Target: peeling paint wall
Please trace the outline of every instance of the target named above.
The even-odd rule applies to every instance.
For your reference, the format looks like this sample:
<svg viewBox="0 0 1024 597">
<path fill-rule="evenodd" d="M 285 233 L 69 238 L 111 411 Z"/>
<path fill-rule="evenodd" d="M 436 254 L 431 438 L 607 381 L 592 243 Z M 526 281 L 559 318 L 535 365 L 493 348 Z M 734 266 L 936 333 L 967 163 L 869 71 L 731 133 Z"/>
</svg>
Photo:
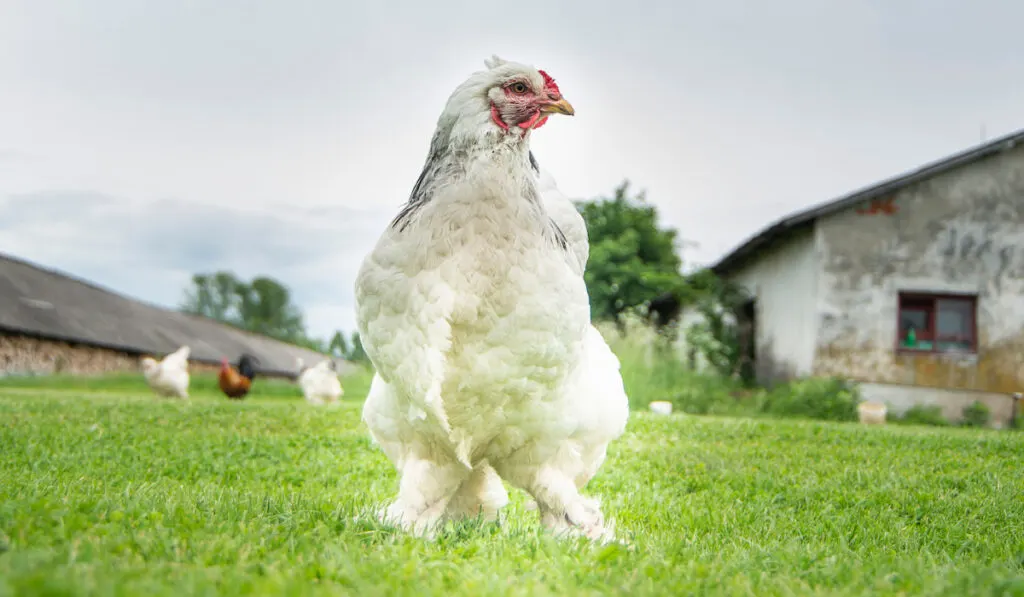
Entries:
<svg viewBox="0 0 1024 597">
<path fill-rule="evenodd" d="M 755 299 L 756 335 L 756 374 L 758 382 L 769 383 L 812 374 L 818 321 L 815 316 L 816 294 L 819 267 L 815 251 L 815 235 L 811 228 L 797 231 L 768 249 L 758 258 L 729 276 L 743 286 Z"/>
<path fill-rule="evenodd" d="M 817 338 L 812 367 L 815 375 L 839 375 L 866 382 L 996 393 L 1020 391 L 1024 386 L 1024 147 L 1018 147 L 912 185 L 888 196 L 817 221 L 813 241 L 821 263 L 817 286 Z M 942 293 L 977 293 L 978 354 L 912 354 L 896 353 L 898 293 L 911 291 Z"/>
</svg>

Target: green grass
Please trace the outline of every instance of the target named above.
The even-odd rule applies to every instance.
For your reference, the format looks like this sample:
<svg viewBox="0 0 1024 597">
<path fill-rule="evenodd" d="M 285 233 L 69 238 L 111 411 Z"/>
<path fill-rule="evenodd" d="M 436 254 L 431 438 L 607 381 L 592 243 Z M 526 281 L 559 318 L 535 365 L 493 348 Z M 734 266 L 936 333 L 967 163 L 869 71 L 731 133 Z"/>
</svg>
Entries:
<svg viewBox="0 0 1024 597">
<path fill-rule="evenodd" d="M 590 486 L 631 546 L 595 546 L 546 536 L 517 491 L 501 527 L 471 522 L 446 530 L 435 542 L 420 541 L 376 524 L 366 511 L 395 492 L 397 477 L 359 422 L 359 407 L 369 381 L 365 375 L 345 381 L 346 397 L 341 405 L 318 409 L 305 404 L 294 385 L 260 382 L 250 399 L 237 404 L 214 394 L 210 379 L 198 378 L 190 402 L 154 399 L 136 377 L 108 380 L 22 379 L 0 382 L 0 595 L 462 595 L 681 594 L 718 595 L 1024 595 L 1024 434 L 978 430 L 895 426 L 867 428 L 855 424 L 633 414 L 626 436 L 613 445 L 607 463 Z M 655 392 L 636 378 L 632 392 Z"/>
</svg>

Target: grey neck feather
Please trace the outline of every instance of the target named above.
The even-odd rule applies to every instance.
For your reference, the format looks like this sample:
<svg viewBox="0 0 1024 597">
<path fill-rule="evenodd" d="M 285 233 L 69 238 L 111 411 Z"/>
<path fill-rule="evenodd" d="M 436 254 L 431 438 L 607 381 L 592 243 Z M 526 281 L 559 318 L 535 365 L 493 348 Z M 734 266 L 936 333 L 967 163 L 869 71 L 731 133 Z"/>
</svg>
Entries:
<svg viewBox="0 0 1024 597">
<path fill-rule="evenodd" d="M 451 141 L 451 132 L 454 125 L 453 121 L 441 121 L 432 139 L 427 159 L 407 201 L 391 223 L 392 228 L 403 233 L 415 217 L 418 211 L 432 199 L 440 181 L 461 177 L 465 173 L 466 163 L 472 152 L 481 150 L 479 146 L 453 147 Z M 557 225 L 544 211 L 540 201 L 536 178 L 539 174 L 539 166 L 532 152 L 527 146 L 529 170 L 533 170 L 524 180 L 524 196 L 537 206 L 539 211 L 547 221 L 547 235 L 554 244 L 564 250 L 568 250 L 568 242 L 563 232 Z"/>
</svg>

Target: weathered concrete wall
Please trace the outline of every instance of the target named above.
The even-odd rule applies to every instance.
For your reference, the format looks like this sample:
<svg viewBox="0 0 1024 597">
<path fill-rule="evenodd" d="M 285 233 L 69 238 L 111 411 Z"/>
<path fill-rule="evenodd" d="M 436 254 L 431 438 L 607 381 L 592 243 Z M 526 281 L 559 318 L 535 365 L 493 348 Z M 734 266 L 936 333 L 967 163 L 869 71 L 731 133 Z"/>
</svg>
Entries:
<svg viewBox="0 0 1024 597">
<path fill-rule="evenodd" d="M 761 256 L 729 275 L 729 279 L 743 286 L 755 301 L 756 337 L 756 378 L 759 383 L 769 384 L 812 374 L 813 368 L 818 320 L 815 316 L 819 264 L 815 249 L 815 238 L 812 228 L 798 231 L 762 252 Z M 688 307 L 681 311 L 678 323 L 680 331 L 676 346 L 682 360 L 698 370 L 707 370 L 708 364 L 701 354 L 688 345 L 685 330 L 702 322 L 703 316 L 694 309 Z"/>
<path fill-rule="evenodd" d="M 744 287 L 755 299 L 756 327 L 756 374 L 759 382 L 769 383 L 812 374 L 818 321 L 815 316 L 816 296 L 819 269 L 815 249 L 815 238 L 812 228 L 796 232 L 765 252 L 762 256 L 729 277 Z"/>
<path fill-rule="evenodd" d="M 998 393 L 954 390 L 925 387 L 888 384 L 861 383 L 858 387 L 864 400 L 882 402 L 887 405 L 890 416 L 901 415 L 914 406 L 939 406 L 945 419 L 954 422 L 963 420 L 963 410 L 977 400 L 989 407 L 991 426 L 1004 427 L 1008 424 L 1013 413 L 1013 400 L 1010 395 Z"/>
<path fill-rule="evenodd" d="M 7 375 L 46 375 L 53 374 L 84 375 L 99 375 L 119 373 L 141 373 L 138 356 L 106 349 L 65 343 L 17 335 L 0 335 L 0 377 Z M 215 365 L 191 361 L 189 367 L 190 373 L 216 373 L 220 368 Z"/>
<path fill-rule="evenodd" d="M 818 283 L 819 330 L 813 370 L 818 375 L 840 375 L 861 381 L 1006 394 L 1024 388 L 1024 147 L 1018 147 L 965 167 L 907 187 L 886 198 L 819 220 L 814 239 L 823 264 Z M 978 354 L 915 355 L 896 352 L 898 292 L 978 293 Z"/>
</svg>

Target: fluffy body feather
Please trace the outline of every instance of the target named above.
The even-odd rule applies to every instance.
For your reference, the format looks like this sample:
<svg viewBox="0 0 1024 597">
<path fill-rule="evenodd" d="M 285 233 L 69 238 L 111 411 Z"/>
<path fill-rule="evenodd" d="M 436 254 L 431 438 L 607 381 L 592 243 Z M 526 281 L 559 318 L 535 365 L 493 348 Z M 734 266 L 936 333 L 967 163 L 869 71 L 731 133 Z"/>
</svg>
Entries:
<svg viewBox="0 0 1024 597">
<path fill-rule="evenodd" d="M 169 354 L 158 362 L 151 357 L 145 357 L 141 359 L 141 366 L 148 385 L 159 395 L 187 399 L 190 380 L 188 369 L 188 359 L 190 355 L 190 346 L 183 346 Z"/>
<path fill-rule="evenodd" d="M 622 433 L 629 412 L 623 399 L 606 387 L 613 377 L 621 387 L 617 361 L 590 322 L 589 302 L 582 274 L 586 259 L 586 227 L 581 247 L 572 246 L 555 216 L 568 222 L 573 218 L 548 212 L 529 155 L 529 134 L 553 112 L 573 113 L 548 75 L 529 66 L 494 59 L 455 90 L 439 120 L 424 169 L 408 202 L 363 263 L 356 281 L 357 321 L 364 348 L 377 370 L 363 410 L 363 421 L 401 475 L 399 494 L 381 516 L 415 532 L 430 533 L 441 521 L 481 515 L 492 519 L 508 500 L 501 478 L 533 495 L 545 525 L 558 532 L 579 532 L 591 537 L 608 536 L 598 503 L 578 493 L 602 464 L 608 443 Z M 534 97 L 521 99 L 517 81 L 525 81 Z"/>
<path fill-rule="evenodd" d="M 310 404 L 321 405 L 325 403 L 337 401 L 344 393 L 339 379 L 333 367 L 333 362 L 326 358 L 313 367 L 304 367 L 303 359 L 297 359 L 299 374 L 296 381 L 302 390 L 305 398 Z"/>
<path fill-rule="evenodd" d="M 531 168 L 537 178 L 538 189 L 543 207 L 562 232 L 566 239 L 569 247 L 576 259 L 580 274 L 583 274 L 589 255 L 589 242 L 587 229 L 584 219 L 570 199 L 559 190 L 554 179 L 550 173 L 540 167 L 531 151 L 529 155 Z"/>
</svg>

